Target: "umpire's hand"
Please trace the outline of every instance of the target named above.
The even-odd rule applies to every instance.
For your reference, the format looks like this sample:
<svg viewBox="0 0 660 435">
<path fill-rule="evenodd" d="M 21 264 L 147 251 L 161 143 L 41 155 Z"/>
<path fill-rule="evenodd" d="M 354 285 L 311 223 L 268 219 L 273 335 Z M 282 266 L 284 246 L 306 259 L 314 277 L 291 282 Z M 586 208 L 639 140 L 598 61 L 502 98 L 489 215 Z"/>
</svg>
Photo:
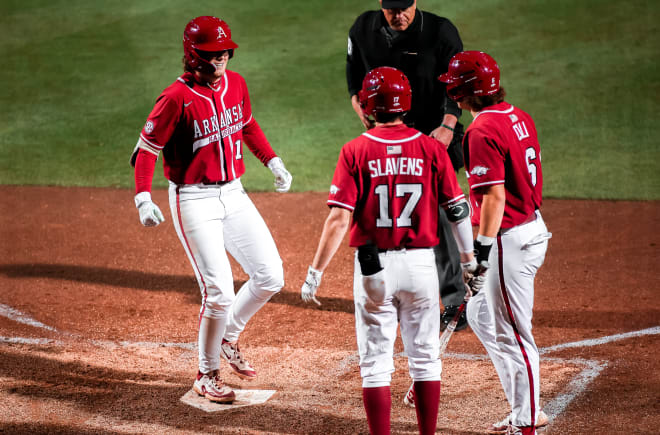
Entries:
<svg viewBox="0 0 660 435">
<path fill-rule="evenodd" d="M 351 101 L 353 109 L 358 116 L 364 127 L 368 130 L 374 127 L 374 123 L 363 111 L 359 102 L 358 95 L 356 94 L 351 97 Z"/>
<path fill-rule="evenodd" d="M 433 130 L 429 135 L 431 137 L 442 143 L 447 149 L 451 143 L 453 139 L 453 131 L 445 127 L 441 126 Z"/>
</svg>

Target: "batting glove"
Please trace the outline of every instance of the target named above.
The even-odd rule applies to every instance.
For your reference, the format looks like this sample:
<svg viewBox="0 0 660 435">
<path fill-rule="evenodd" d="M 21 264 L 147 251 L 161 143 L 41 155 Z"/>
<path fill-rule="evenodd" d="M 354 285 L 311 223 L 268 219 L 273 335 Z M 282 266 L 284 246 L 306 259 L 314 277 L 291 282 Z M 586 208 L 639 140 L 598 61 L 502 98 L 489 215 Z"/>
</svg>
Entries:
<svg viewBox="0 0 660 435">
<path fill-rule="evenodd" d="M 489 267 L 488 261 L 484 260 L 478 263 L 474 257 L 472 260 L 466 263 L 461 263 L 463 271 L 463 277 L 469 288 L 472 294 L 473 295 L 479 292 L 484 286 L 486 278 L 486 273 Z"/>
<path fill-rule="evenodd" d="M 267 165 L 275 177 L 274 185 L 276 191 L 282 193 L 287 192 L 290 188 L 292 181 L 292 176 L 286 169 L 283 162 L 280 157 L 275 157 L 270 160 Z"/>
<path fill-rule="evenodd" d="M 135 203 L 138 210 L 141 224 L 147 227 L 157 226 L 165 220 L 161 211 L 157 205 L 152 202 L 150 192 L 140 192 L 135 197 Z"/>
<path fill-rule="evenodd" d="M 301 296 L 303 301 L 308 302 L 312 301 L 319 306 L 322 304 L 315 297 L 317 290 L 318 286 L 320 285 L 323 272 L 317 270 L 309 266 L 307 276 L 305 281 L 301 289 Z"/>
</svg>

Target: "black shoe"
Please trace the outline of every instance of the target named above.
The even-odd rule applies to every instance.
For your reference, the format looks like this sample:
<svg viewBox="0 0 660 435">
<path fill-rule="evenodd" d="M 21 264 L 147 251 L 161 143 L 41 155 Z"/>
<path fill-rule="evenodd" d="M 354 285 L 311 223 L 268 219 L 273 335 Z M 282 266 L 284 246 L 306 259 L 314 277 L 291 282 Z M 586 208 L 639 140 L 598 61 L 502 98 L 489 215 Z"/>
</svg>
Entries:
<svg viewBox="0 0 660 435">
<path fill-rule="evenodd" d="M 455 315 L 458 310 L 458 306 L 448 305 L 445 310 L 441 315 L 440 319 L 441 321 L 440 326 L 440 330 L 444 331 Z M 465 310 L 464 310 L 459 318 L 455 331 L 459 331 L 465 329 L 468 325 Z"/>
</svg>

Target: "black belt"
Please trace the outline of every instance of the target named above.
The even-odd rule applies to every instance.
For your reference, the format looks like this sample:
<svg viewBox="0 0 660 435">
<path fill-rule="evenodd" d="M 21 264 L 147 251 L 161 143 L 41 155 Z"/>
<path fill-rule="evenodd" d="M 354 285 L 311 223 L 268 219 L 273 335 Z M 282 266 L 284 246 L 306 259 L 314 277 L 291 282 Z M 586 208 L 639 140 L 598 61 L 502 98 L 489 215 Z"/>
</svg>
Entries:
<svg viewBox="0 0 660 435">
<path fill-rule="evenodd" d="M 209 186 L 213 185 L 220 186 L 224 185 L 230 182 L 231 181 L 218 181 L 214 182 L 202 182 L 203 185 L 207 185 Z"/>
</svg>

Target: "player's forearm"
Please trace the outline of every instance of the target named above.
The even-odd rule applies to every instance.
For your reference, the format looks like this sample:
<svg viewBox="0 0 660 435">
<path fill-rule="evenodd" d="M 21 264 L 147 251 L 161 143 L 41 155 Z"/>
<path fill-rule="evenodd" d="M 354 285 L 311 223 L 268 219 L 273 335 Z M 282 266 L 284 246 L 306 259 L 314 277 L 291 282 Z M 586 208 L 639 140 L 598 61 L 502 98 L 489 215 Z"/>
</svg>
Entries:
<svg viewBox="0 0 660 435">
<path fill-rule="evenodd" d="M 473 235 L 472 228 L 469 217 L 467 217 L 458 222 L 450 222 L 451 224 L 452 232 L 458 247 L 462 264 L 468 262 L 473 258 Z"/>
<path fill-rule="evenodd" d="M 339 247 L 349 226 L 350 220 L 350 211 L 333 206 L 328 217 L 325 222 L 323 230 L 315 256 L 311 266 L 315 269 L 321 272 L 325 270 Z"/>
<path fill-rule="evenodd" d="M 443 116 L 442 124 L 448 127 L 455 128 L 456 125 L 458 121 L 458 117 L 453 114 L 447 113 Z"/>
<path fill-rule="evenodd" d="M 490 186 L 484 194 L 481 206 L 479 234 L 488 237 L 496 237 L 501 225 L 505 207 L 505 190 L 502 184 L 498 185 Z"/>
<path fill-rule="evenodd" d="M 244 142 L 255 156 L 265 165 L 273 158 L 277 156 L 267 139 L 261 128 L 253 117 L 243 128 L 243 132 Z"/>
<path fill-rule="evenodd" d="M 140 149 L 137 154 L 135 165 L 134 179 L 135 179 L 136 194 L 142 192 L 151 192 L 152 181 L 155 169 L 155 164 L 157 159 L 157 155 L 143 149 Z"/>
</svg>

